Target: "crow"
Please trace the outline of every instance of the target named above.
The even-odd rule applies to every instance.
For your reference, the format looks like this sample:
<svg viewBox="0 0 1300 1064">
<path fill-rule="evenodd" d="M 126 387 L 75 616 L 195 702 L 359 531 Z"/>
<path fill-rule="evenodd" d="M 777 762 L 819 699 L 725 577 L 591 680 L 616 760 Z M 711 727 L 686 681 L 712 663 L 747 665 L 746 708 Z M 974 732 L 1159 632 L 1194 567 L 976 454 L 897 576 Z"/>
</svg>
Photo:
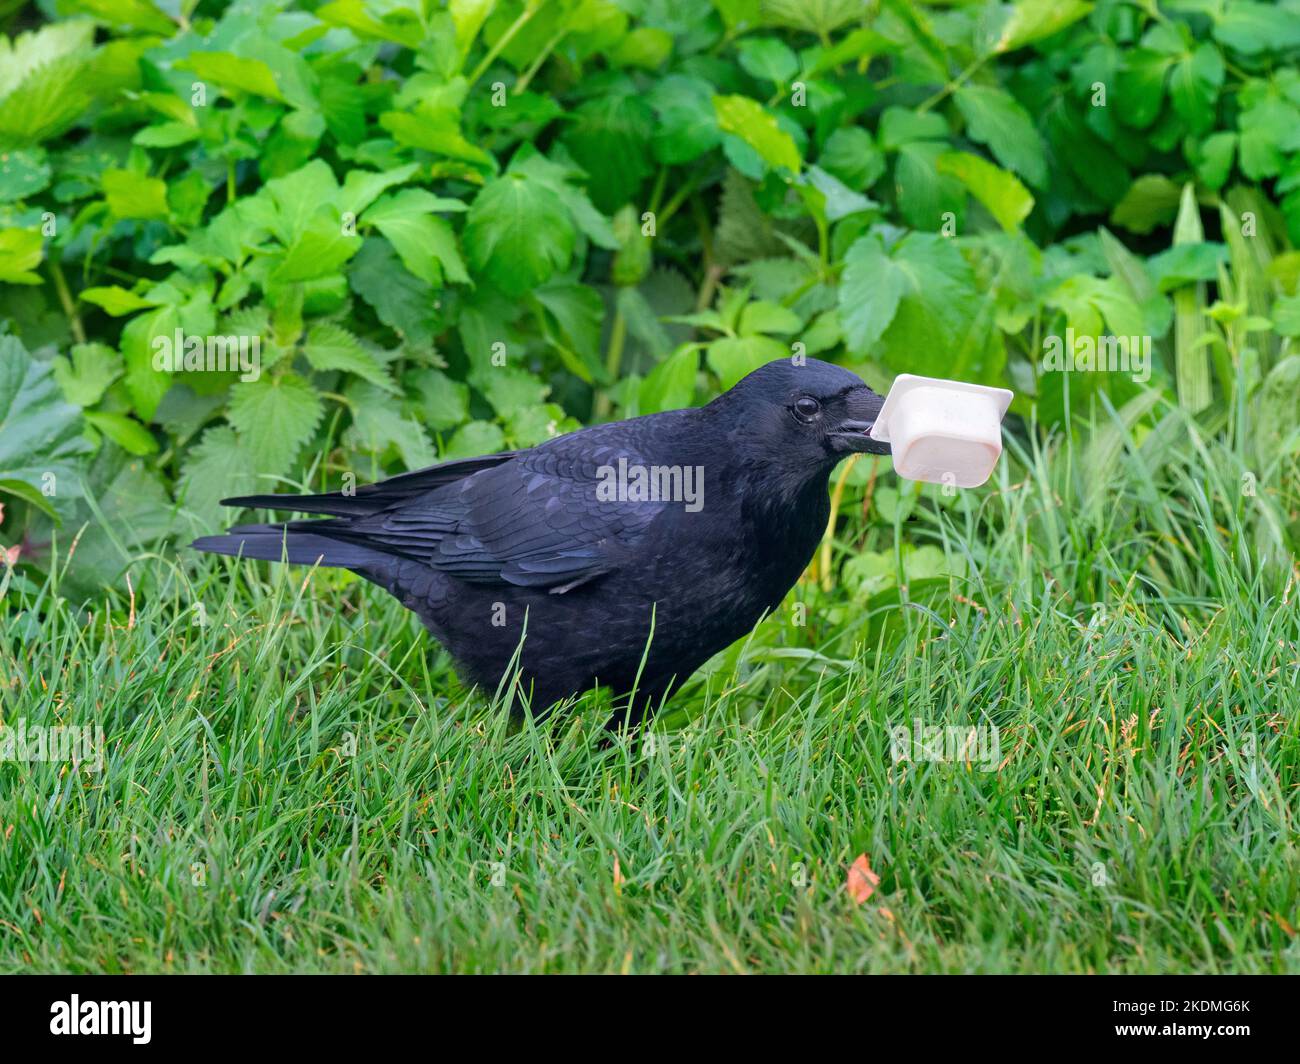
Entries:
<svg viewBox="0 0 1300 1064">
<path fill-rule="evenodd" d="M 343 493 L 251 496 L 223 500 L 224 505 L 329 515 L 324 518 L 234 527 L 227 535 L 198 538 L 192 548 L 228 556 L 347 568 L 395 595 L 450 652 L 462 677 L 493 693 L 504 678 L 514 682 L 536 716 L 569 696 L 603 685 L 615 694 L 615 722 L 635 725 L 652 713 L 708 658 L 748 633 L 765 614 L 776 609 L 809 563 L 828 523 L 828 478 L 839 460 L 855 452 L 889 453 L 889 446 L 868 436 L 884 401 L 855 374 L 824 361 L 798 357 L 768 362 L 703 407 L 669 411 L 585 428 L 526 449 L 438 464 Z"/>
</svg>

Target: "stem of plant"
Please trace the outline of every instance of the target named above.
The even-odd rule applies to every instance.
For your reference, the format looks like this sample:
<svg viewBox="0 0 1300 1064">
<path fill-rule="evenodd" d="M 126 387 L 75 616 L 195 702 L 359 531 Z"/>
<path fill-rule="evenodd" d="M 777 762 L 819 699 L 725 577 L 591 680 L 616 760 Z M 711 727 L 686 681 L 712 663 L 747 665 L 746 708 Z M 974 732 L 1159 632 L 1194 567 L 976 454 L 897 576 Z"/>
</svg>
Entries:
<svg viewBox="0 0 1300 1064">
<path fill-rule="evenodd" d="M 52 256 L 48 260 L 51 274 L 60 302 L 69 321 L 70 328 L 74 337 L 78 343 L 86 343 L 86 335 L 75 304 L 72 298 L 59 262 L 57 258 Z"/>
<path fill-rule="evenodd" d="M 992 57 L 992 53 L 979 57 L 973 62 L 953 80 L 948 83 L 944 88 L 920 104 L 916 109 L 917 113 L 924 113 L 942 101 L 950 94 L 963 84 Z"/>
<path fill-rule="evenodd" d="M 524 92 L 533 78 L 538 72 L 541 66 L 568 31 L 567 27 L 555 34 L 542 49 L 534 61 L 520 78 L 516 82 L 512 90 L 515 94 Z"/>
<path fill-rule="evenodd" d="M 612 408 L 612 404 L 608 390 L 618 380 L 622 359 L 626 335 L 626 323 L 621 304 L 616 297 L 615 304 L 615 312 L 611 327 L 609 346 L 607 350 L 605 366 L 609 383 L 606 388 L 599 391 L 596 396 L 593 411 L 596 419 L 602 419 L 608 416 Z"/>
<path fill-rule="evenodd" d="M 838 477 L 833 491 L 829 521 L 821 546 L 820 562 L 818 567 L 823 589 L 829 591 L 833 589 L 832 572 L 832 549 L 838 514 L 842 501 L 849 473 L 860 458 L 861 454 L 853 454 L 845 463 Z"/>
<path fill-rule="evenodd" d="M 469 78 L 469 85 L 472 87 L 518 32 L 530 21 L 540 8 L 538 6 L 528 5 L 505 32 L 491 47 L 477 66 Z"/>
</svg>

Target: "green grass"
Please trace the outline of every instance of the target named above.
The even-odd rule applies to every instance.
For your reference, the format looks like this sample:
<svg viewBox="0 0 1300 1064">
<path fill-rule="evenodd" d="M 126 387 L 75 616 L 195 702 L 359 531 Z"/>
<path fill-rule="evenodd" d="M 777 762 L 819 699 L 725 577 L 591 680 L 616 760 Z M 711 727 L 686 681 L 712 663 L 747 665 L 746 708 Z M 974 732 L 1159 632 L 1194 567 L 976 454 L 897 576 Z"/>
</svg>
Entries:
<svg viewBox="0 0 1300 1064">
<path fill-rule="evenodd" d="M 1 606 L 0 695 L 7 724 L 99 723 L 108 740 L 101 774 L 38 761 L 0 764 L 0 969 L 47 971 L 1300 971 L 1296 813 L 1300 766 L 1300 637 L 1292 557 L 1268 552 L 1286 509 L 1277 493 L 1240 496 L 1236 452 L 1198 433 L 1174 410 L 1138 441 L 1118 415 L 1095 425 L 1089 446 L 1010 454 L 996 481 L 867 540 L 938 544 L 975 574 L 905 604 L 887 592 L 859 604 L 805 582 L 791 595 L 808 606 L 805 628 L 784 611 L 718 661 L 655 722 L 650 743 L 626 736 L 602 748 L 601 706 L 590 698 L 551 724 L 515 726 L 453 680 L 445 654 L 379 591 L 300 569 L 142 558 L 132 566 L 135 612 L 125 589 L 79 608 L 57 597 L 57 573 L 42 586 L 12 583 Z M 920 719 L 929 724 L 997 726 L 1002 760 L 991 771 L 976 763 L 895 763 L 888 729 Z M 845 893 L 846 869 L 860 852 L 882 877 L 875 895 L 860 906 Z M 858 538 L 865 531 L 846 515 L 837 533 Z"/>
</svg>

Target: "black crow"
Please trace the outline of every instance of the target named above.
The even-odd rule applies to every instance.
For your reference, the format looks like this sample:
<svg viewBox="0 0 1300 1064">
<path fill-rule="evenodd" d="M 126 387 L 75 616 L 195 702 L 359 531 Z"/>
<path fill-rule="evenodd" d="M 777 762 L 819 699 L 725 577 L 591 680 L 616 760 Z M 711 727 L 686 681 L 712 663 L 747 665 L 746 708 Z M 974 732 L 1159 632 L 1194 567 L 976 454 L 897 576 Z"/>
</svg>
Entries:
<svg viewBox="0 0 1300 1064">
<path fill-rule="evenodd" d="M 265 495 L 226 499 L 224 504 L 331 515 L 325 519 L 235 527 L 228 535 L 199 538 L 193 548 L 228 555 L 348 568 L 397 596 L 451 652 L 463 675 L 492 693 L 507 672 L 518 676 L 534 712 L 600 684 L 620 698 L 618 720 L 638 721 L 711 656 L 747 634 L 765 613 L 776 609 L 810 561 L 828 523 L 828 477 L 839 460 L 855 452 L 888 453 L 889 447 L 868 437 L 883 400 L 850 371 L 818 360 L 794 358 L 768 362 L 704 407 L 671 411 L 586 428 L 528 449 L 445 463 L 343 493 L 299 496 Z"/>
</svg>

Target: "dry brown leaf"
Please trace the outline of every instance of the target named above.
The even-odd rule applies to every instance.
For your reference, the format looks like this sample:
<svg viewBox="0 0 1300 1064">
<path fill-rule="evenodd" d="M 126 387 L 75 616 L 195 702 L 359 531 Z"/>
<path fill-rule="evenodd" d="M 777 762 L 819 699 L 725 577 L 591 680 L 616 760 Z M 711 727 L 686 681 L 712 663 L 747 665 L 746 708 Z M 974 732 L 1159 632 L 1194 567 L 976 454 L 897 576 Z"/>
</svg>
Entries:
<svg viewBox="0 0 1300 1064">
<path fill-rule="evenodd" d="M 846 884 L 846 889 L 854 901 L 858 904 L 863 904 L 871 897 L 880 881 L 880 877 L 871 869 L 866 854 L 860 854 L 849 868 Z"/>
</svg>

